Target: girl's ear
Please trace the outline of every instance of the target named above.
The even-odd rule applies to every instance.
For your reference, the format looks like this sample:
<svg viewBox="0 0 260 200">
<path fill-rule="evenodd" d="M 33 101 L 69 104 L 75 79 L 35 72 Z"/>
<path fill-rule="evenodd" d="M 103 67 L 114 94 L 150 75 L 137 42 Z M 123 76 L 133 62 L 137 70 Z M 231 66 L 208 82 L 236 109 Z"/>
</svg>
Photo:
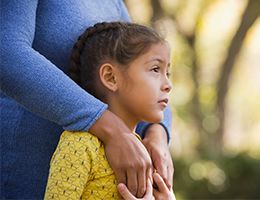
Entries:
<svg viewBox="0 0 260 200">
<path fill-rule="evenodd" d="M 118 88 L 118 85 L 116 79 L 116 67 L 109 63 L 105 63 L 100 67 L 99 72 L 100 79 L 104 87 L 105 87 L 111 91 L 115 92 Z"/>
</svg>

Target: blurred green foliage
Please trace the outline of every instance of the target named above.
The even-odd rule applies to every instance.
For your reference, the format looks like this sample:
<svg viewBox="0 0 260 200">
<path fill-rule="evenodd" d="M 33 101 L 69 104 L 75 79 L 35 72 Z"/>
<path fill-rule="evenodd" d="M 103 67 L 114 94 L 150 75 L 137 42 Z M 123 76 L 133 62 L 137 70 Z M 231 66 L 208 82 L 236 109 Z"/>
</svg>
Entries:
<svg viewBox="0 0 260 200">
<path fill-rule="evenodd" d="M 174 159 L 175 170 L 174 181 L 174 190 L 177 191 L 177 199 L 259 199 L 260 195 L 259 185 L 260 175 L 260 160 L 254 159 L 244 153 L 235 156 L 235 157 L 222 156 L 216 160 L 195 160 L 185 161 L 182 159 Z"/>
</svg>

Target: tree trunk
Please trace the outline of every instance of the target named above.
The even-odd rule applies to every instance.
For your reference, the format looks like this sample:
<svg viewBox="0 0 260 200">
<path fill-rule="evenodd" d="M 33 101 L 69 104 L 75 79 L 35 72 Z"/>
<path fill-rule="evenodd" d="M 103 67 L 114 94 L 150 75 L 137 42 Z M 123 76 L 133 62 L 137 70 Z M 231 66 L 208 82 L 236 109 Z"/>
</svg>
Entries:
<svg viewBox="0 0 260 200">
<path fill-rule="evenodd" d="M 230 46 L 228 50 L 227 56 L 221 68 L 222 68 L 217 86 L 218 89 L 217 94 L 217 100 L 218 112 L 220 123 L 219 129 L 217 131 L 217 140 L 220 145 L 223 143 L 224 126 L 225 118 L 225 100 L 227 93 L 229 80 L 232 73 L 232 72 L 236 58 L 240 51 L 243 43 L 243 41 L 249 29 L 253 24 L 256 20 L 259 15 L 260 11 L 260 1 L 256 0 L 249 0 L 248 4 L 243 14 L 240 25 L 238 29 L 231 42 Z"/>
</svg>

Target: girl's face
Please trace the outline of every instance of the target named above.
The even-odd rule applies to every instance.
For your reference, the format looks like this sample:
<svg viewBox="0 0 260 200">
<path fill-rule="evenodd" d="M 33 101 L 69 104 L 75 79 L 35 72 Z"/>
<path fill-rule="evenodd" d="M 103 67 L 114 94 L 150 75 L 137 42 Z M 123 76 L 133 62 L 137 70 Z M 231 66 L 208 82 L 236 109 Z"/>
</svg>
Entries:
<svg viewBox="0 0 260 200">
<path fill-rule="evenodd" d="M 169 78 L 170 56 L 170 52 L 169 48 L 166 44 L 162 43 L 158 43 L 151 46 L 149 50 L 144 54 L 140 56 L 132 62 L 130 64 L 126 70 L 122 71 L 121 75 L 118 80 L 117 103 L 118 109 L 115 109 L 121 113 L 117 113 L 126 123 L 130 123 L 129 125 L 135 124 L 140 121 L 145 121 L 150 122 L 157 123 L 161 121 L 163 117 L 163 111 L 167 105 L 169 101 L 169 93 L 172 87 Z"/>
</svg>

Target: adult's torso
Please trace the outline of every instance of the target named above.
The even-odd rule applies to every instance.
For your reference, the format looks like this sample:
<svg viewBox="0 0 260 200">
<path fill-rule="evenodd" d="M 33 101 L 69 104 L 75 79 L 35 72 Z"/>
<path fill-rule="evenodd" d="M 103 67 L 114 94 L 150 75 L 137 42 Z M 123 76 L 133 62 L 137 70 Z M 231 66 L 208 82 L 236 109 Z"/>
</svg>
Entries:
<svg viewBox="0 0 260 200">
<path fill-rule="evenodd" d="M 47 120 L 32 114 L 10 98 L 1 93 L 1 101 L 2 105 L 1 116 L 1 169 L 1 198 L 29 198 L 34 199 L 43 197 L 46 182 L 48 174 L 49 162 L 51 156 L 55 149 L 63 128 Z M 85 28 L 98 22 L 107 21 L 115 21 L 121 19 L 121 11 L 119 8 L 119 0 L 59 0 L 49 0 L 47 1 L 43 0 L 38 2 L 35 26 L 35 34 L 32 47 L 63 71 L 66 72 L 68 65 L 70 52 L 74 43 L 79 35 L 85 30 Z"/>
<path fill-rule="evenodd" d="M 69 61 L 69 56 L 72 48 L 79 35 L 88 27 L 98 22 L 109 21 L 115 21 L 120 20 L 122 12 L 119 7 L 118 0 L 78 0 L 80 1 L 68 0 L 59 1 L 53 0 L 47 1 L 40 1 L 37 10 L 35 37 L 33 43 L 33 48 L 43 55 L 61 69 L 66 71 Z"/>
</svg>

